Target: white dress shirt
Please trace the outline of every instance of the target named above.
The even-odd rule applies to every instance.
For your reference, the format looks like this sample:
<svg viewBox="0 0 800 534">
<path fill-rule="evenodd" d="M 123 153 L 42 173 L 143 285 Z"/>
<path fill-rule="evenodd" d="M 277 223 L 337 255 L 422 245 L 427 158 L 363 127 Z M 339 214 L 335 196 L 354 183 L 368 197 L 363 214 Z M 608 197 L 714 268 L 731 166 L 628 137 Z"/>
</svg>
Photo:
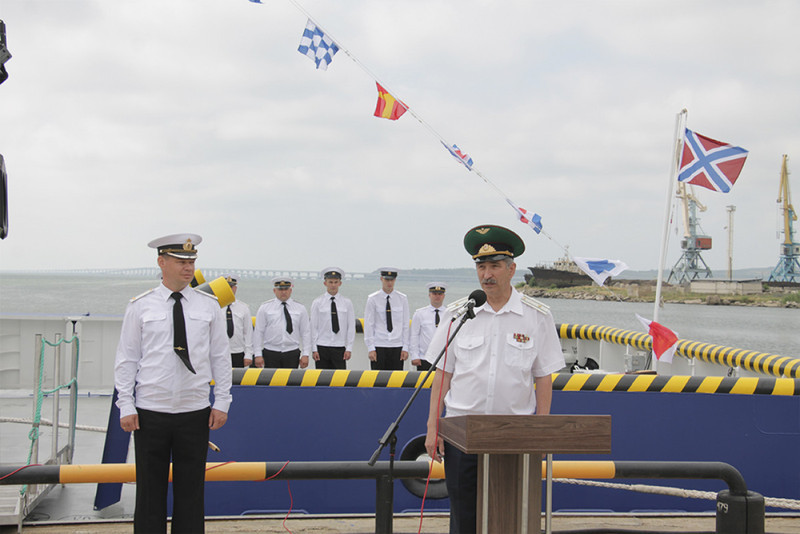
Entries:
<svg viewBox="0 0 800 534">
<path fill-rule="evenodd" d="M 311 344 L 311 336 L 308 312 L 304 306 L 290 298 L 286 302 L 292 322 L 292 333 L 287 333 L 283 302 L 276 298 L 263 303 L 259 308 L 256 315 L 256 323 L 253 333 L 253 344 L 256 358 L 262 356 L 262 348 L 273 351 L 286 352 L 301 348 L 301 357 L 309 356 Z"/>
<path fill-rule="evenodd" d="M 317 345 L 329 347 L 345 347 L 345 352 L 352 352 L 355 335 L 355 313 L 351 300 L 338 294 L 333 296 L 326 292 L 311 303 L 310 318 L 312 341 L 311 340 L 312 351 L 317 351 Z M 333 297 L 336 306 L 339 328 L 339 333 L 334 333 L 332 329 L 331 312 L 331 301 Z"/>
<path fill-rule="evenodd" d="M 475 318 L 467 321 L 449 346 L 447 354 L 439 362 L 438 367 L 452 374 L 450 387 L 445 397 L 446 416 L 486 414 L 529 415 L 535 412 L 534 378 L 546 376 L 563 368 L 565 364 L 553 318 L 524 303 L 517 290 L 513 290 L 510 299 L 500 311 L 495 312 L 488 303 L 475 309 Z M 448 327 L 438 328 L 428 349 L 427 358 L 432 362 L 442 349 L 447 339 Z M 442 322 L 451 320 L 449 311 L 442 317 Z"/>
<path fill-rule="evenodd" d="M 251 312 L 249 306 L 242 301 L 236 300 L 230 305 L 234 326 L 234 331 L 233 336 L 229 338 L 230 353 L 244 353 L 244 359 L 253 359 L 253 324 Z M 226 321 L 226 332 L 227 330 L 227 309 L 222 307 L 221 311 Z"/>
<path fill-rule="evenodd" d="M 196 374 L 192 374 L 174 351 L 172 291 L 162 284 L 153 290 L 131 301 L 126 308 L 115 362 L 115 386 L 118 392 L 117 404 L 121 417 L 136 414 L 136 408 L 174 414 L 199 410 L 209 406 L 210 381 L 215 381 L 213 408 L 227 413 L 232 398 L 230 393 L 232 373 L 226 328 L 217 300 L 188 286 L 181 291 L 189 356 Z"/>
<path fill-rule="evenodd" d="M 374 351 L 376 347 L 402 347 L 402 351 L 408 351 L 409 341 L 409 311 L 408 300 L 405 294 L 395 291 L 387 294 L 382 289 L 369 295 L 365 308 L 364 327 L 364 338 L 368 351 Z M 393 330 L 389 332 L 387 328 L 385 309 L 388 295 L 390 304 Z"/>
<path fill-rule="evenodd" d="M 436 310 L 439 310 L 440 320 L 440 324 L 446 310 L 444 307 L 434 308 L 431 304 L 422 308 L 417 309 L 412 317 L 410 335 L 410 345 L 409 360 L 424 359 L 429 345 L 437 329 L 435 320 Z M 430 362 L 435 361 L 436 354 Z"/>
</svg>

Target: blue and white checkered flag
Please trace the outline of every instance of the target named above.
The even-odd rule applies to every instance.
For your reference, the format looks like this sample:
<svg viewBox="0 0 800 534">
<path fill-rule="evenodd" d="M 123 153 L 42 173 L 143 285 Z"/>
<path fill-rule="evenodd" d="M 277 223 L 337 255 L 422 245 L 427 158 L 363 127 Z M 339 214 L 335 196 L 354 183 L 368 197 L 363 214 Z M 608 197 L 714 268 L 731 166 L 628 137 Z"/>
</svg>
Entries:
<svg viewBox="0 0 800 534">
<path fill-rule="evenodd" d="M 298 51 L 316 62 L 317 69 L 327 70 L 327 66 L 331 63 L 333 57 L 339 48 L 336 44 L 330 37 L 326 35 L 309 19 L 303 33 Z"/>
</svg>

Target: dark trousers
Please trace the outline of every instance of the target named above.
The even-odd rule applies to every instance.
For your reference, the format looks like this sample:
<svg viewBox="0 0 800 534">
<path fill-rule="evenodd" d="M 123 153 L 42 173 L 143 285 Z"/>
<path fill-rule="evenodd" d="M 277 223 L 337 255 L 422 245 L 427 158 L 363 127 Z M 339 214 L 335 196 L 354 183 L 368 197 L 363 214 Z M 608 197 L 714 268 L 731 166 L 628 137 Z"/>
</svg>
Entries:
<svg viewBox="0 0 800 534">
<path fill-rule="evenodd" d="M 244 368 L 244 358 L 245 352 L 240 352 L 238 353 L 231 353 L 232 368 Z"/>
<path fill-rule="evenodd" d="M 319 355 L 319 360 L 315 362 L 315 369 L 346 369 L 346 362 L 344 359 L 345 347 L 338 347 L 318 346 L 317 351 Z"/>
<path fill-rule="evenodd" d="M 166 533 L 168 484 L 170 461 L 173 465 L 173 475 L 172 490 L 173 494 L 172 533 L 204 533 L 204 485 L 209 433 L 208 425 L 211 407 L 200 410 L 177 414 L 171 414 L 138 409 L 140 430 L 134 431 L 134 439 L 136 462 L 136 504 L 134 516 L 134 534 Z"/>
<path fill-rule="evenodd" d="M 431 363 L 426 360 L 422 359 L 420 359 L 420 365 L 417 365 L 416 368 L 419 371 L 426 371 L 430 369 L 432 365 Z"/>
<path fill-rule="evenodd" d="M 400 359 L 402 350 L 402 347 L 376 347 L 377 359 L 376 361 L 371 361 L 370 364 L 372 370 L 402 370 L 404 362 Z"/>
<path fill-rule="evenodd" d="M 264 359 L 264 368 L 299 368 L 299 362 L 301 353 L 300 349 L 285 352 L 273 351 L 266 349 L 262 349 L 262 355 Z"/>
<path fill-rule="evenodd" d="M 478 456 L 474 454 L 466 454 L 445 440 L 445 460 L 444 464 L 447 490 L 450 503 L 450 534 L 471 534 L 476 532 L 477 524 L 477 498 Z"/>
</svg>

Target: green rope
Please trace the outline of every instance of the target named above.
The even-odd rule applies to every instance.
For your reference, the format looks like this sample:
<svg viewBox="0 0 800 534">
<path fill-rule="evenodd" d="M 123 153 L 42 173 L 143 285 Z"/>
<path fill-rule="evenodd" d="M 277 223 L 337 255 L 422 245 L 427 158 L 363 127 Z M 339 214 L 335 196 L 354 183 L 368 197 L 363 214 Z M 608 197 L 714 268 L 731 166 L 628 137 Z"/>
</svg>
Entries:
<svg viewBox="0 0 800 534">
<path fill-rule="evenodd" d="M 44 396 L 54 393 L 62 389 L 66 389 L 73 386 L 77 387 L 77 381 L 75 377 L 71 378 L 66 384 L 58 385 L 52 390 L 42 390 L 45 349 L 46 344 L 53 347 L 66 343 L 75 343 L 76 351 L 76 363 L 78 360 L 80 348 L 80 343 L 77 335 L 73 335 L 70 339 L 62 339 L 54 343 L 52 343 L 43 338 L 39 356 L 39 371 L 38 383 L 35 390 L 35 409 L 32 423 L 32 427 L 28 434 L 30 445 L 26 465 L 30 465 L 33 454 L 35 444 L 40 435 L 39 430 L 39 425 L 41 421 L 41 413 Z M 77 401 L 73 409 L 73 428 L 76 422 L 77 405 Z M 23 485 L 20 489 L 20 496 L 24 495 L 27 491 L 28 485 Z M 54 439 L 58 430 L 57 421 L 53 421 L 53 427 Z"/>
</svg>

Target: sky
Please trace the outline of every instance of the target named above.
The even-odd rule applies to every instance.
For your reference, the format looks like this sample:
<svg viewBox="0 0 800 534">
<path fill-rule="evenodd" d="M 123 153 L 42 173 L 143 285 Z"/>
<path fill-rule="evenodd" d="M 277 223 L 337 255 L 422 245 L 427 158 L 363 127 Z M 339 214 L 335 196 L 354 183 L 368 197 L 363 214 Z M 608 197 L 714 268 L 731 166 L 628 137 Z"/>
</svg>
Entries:
<svg viewBox="0 0 800 534">
<path fill-rule="evenodd" d="M 132 268 L 155 265 L 155 255 L 146 243 L 162 235 L 187 232 L 203 235 L 197 267 L 316 270 L 335 264 L 350 272 L 370 272 L 387 265 L 401 269 L 469 267 L 472 262 L 462 246 L 464 233 L 478 224 L 500 224 L 518 232 L 528 249 L 516 262 L 524 266 L 553 261 L 564 254 L 622 260 L 633 270 L 657 269 L 665 218 L 676 115 L 685 107 L 689 129 L 751 151 L 740 177 L 728 195 L 697 188 L 694 193 L 707 210 L 699 214 L 701 230 L 715 242 L 702 256 L 713 270 L 728 267 L 728 206 L 734 205 L 733 268 L 774 266 L 778 259 L 778 189 L 782 154 L 800 155 L 800 39 L 796 30 L 800 7 L 797 1 L 691 0 L 610 1 L 368 0 L 264 0 L 263 5 L 243 0 L 1 0 L 0 17 L 6 24 L 9 78 L 0 87 L 0 152 L 6 159 L 9 194 L 9 236 L 0 243 L 0 270 Z M 309 13 L 342 47 L 326 72 L 296 50 Z M 414 111 L 394 121 L 374 117 L 377 81 Z M 539 235 L 517 219 L 504 198 L 540 215 L 547 235 Z M 666 262 L 668 268 L 680 258 L 681 217 L 674 209 Z M 441 138 L 467 151 L 486 181 L 454 160 L 440 144 Z"/>
</svg>

